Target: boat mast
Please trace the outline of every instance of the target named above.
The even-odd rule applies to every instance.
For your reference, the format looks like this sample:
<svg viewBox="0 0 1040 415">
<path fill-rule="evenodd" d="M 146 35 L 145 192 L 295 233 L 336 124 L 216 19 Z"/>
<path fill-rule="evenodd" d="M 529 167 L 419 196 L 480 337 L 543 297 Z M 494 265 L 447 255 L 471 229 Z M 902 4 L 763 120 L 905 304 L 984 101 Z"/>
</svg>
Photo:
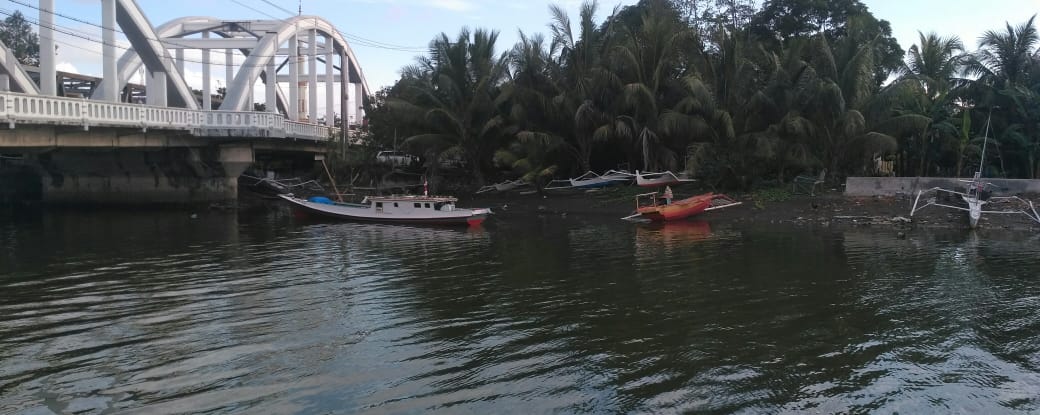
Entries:
<svg viewBox="0 0 1040 415">
<path fill-rule="evenodd" d="M 987 119 L 984 135 L 984 143 L 980 157 L 980 161 L 979 170 L 977 171 L 976 178 L 977 179 L 981 178 L 981 175 L 984 168 L 984 161 L 986 152 L 986 148 L 988 143 L 988 132 L 990 128 L 991 117 L 993 108 L 991 107 L 988 114 Z"/>
</svg>

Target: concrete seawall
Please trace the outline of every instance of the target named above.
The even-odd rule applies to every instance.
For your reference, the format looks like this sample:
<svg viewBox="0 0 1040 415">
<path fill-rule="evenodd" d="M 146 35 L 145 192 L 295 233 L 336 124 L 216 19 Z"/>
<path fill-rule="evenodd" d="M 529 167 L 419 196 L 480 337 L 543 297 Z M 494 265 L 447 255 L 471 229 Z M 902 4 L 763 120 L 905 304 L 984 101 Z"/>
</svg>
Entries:
<svg viewBox="0 0 1040 415">
<path fill-rule="evenodd" d="M 918 191 L 935 187 L 941 187 L 949 189 L 963 189 L 966 185 L 962 180 L 970 180 L 970 178 L 961 179 L 953 178 L 927 177 L 847 177 L 845 191 L 846 196 L 880 196 L 913 195 Z M 1040 194 L 1040 180 L 986 178 L 985 181 L 994 185 L 994 190 L 1001 194 Z"/>
</svg>

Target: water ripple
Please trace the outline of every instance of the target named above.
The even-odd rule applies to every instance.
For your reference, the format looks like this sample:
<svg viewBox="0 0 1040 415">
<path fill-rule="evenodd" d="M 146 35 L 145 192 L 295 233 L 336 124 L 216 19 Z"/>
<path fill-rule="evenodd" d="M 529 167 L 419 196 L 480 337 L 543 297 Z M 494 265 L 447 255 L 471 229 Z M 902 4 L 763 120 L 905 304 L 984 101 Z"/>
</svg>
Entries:
<svg viewBox="0 0 1040 415">
<path fill-rule="evenodd" d="M 609 412 L 654 413 L 703 412 L 1028 412 L 1040 410 L 1035 391 L 1040 389 L 1040 271 L 1035 240 L 1018 236 L 914 233 L 906 240 L 878 231 L 821 232 L 801 229 L 741 229 L 696 222 L 652 226 L 542 219 L 532 222 L 493 221 L 487 229 L 469 230 L 296 222 L 283 215 L 243 218 L 205 215 L 197 220 L 152 214 L 125 217 L 53 214 L 34 221 L 0 224 L 0 238 L 6 242 L 0 278 L 0 413 L 139 413 L 238 412 L 242 413 L 417 412 Z"/>
</svg>

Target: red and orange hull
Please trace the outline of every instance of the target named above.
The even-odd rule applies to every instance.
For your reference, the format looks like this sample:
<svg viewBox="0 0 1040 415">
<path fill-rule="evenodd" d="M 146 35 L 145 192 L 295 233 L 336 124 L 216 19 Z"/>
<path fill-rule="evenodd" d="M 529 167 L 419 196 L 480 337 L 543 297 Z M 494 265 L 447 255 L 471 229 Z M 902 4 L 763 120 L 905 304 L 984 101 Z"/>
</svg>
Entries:
<svg viewBox="0 0 1040 415">
<path fill-rule="evenodd" d="M 709 207 L 714 196 L 711 192 L 670 203 L 666 205 L 659 205 L 640 207 L 637 210 L 642 216 L 653 221 L 670 221 L 682 219 L 702 213 Z"/>
</svg>

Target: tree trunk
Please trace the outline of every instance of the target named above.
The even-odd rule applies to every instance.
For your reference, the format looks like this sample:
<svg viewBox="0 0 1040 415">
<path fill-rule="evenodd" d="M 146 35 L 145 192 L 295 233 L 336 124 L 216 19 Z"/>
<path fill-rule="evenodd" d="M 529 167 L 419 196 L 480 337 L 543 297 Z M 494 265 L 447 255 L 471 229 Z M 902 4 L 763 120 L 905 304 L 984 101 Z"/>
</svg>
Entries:
<svg viewBox="0 0 1040 415">
<path fill-rule="evenodd" d="M 591 145 L 587 143 L 583 143 L 577 146 L 578 160 L 577 160 L 583 172 L 591 170 Z"/>
<path fill-rule="evenodd" d="M 427 170 L 427 176 L 423 179 L 429 183 L 428 190 L 430 194 L 435 194 L 439 191 L 440 185 L 440 162 L 439 158 L 440 154 L 436 153 L 426 153 L 428 154 L 427 158 L 430 164 Z"/>
<path fill-rule="evenodd" d="M 954 173 L 954 177 L 960 177 L 961 172 L 963 167 L 964 153 L 965 147 L 961 145 L 958 152 L 958 160 L 956 166 L 956 170 Z"/>
<path fill-rule="evenodd" d="M 582 172 L 586 172 L 591 170 L 590 157 L 588 154 L 582 154 L 578 161 L 579 163 L 580 168 Z"/>
<path fill-rule="evenodd" d="M 483 187 L 485 184 L 485 178 L 479 164 L 474 166 L 473 171 L 474 177 L 476 181 L 477 187 Z"/>
<path fill-rule="evenodd" d="M 927 147 L 928 141 L 926 137 L 922 136 L 921 150 L 920 161 L 917 173 L 917 177 L 926 177 L 925 173 L 927 164 Z"/>
<path fill-rule="evenodd" d="M 1035 179 L 1037 178 L 1035 165 L 1036 165 L 1035 160 L 1035 152 L 1030 150 L 1029 155 L 1029 161 L 1030 171 L 1031 179 Z"/>
<path fill-rule="evenodd" d="M 469 154 L 467 158 L 469 159 L 471 172 L 478 188 L 485 185 L 485 178 L 482 171 L 479 155 L 477 154 Z"/>
</svg>

